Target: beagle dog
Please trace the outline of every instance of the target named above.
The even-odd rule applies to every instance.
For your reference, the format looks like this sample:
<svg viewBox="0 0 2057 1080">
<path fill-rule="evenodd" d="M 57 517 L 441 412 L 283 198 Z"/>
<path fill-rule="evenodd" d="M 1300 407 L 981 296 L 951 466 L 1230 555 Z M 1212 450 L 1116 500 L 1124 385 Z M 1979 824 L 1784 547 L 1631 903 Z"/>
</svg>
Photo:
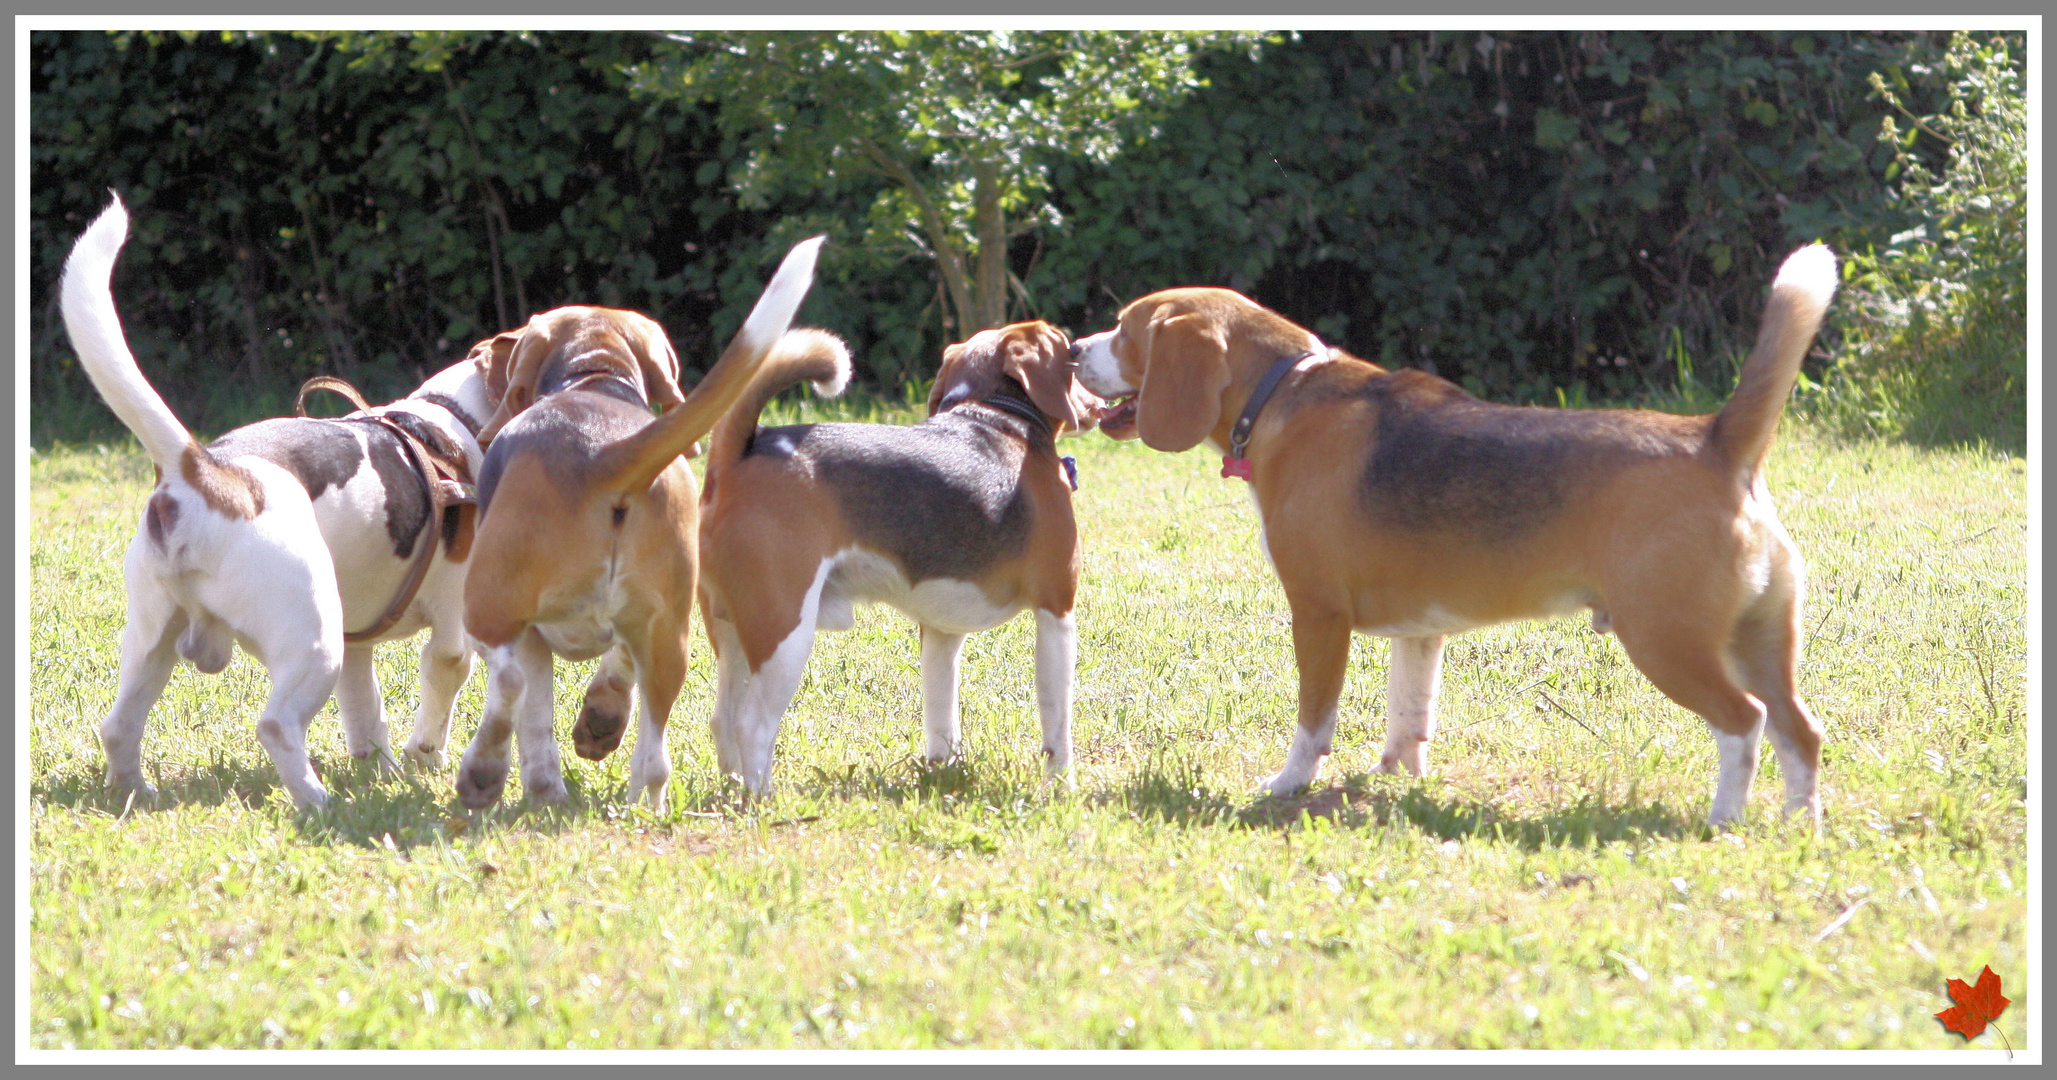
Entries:
<svg viewBox="0 0 2057 1080">
<path fill-rule="evenodd" d="M 676 357 L 660 326 L 635 312 L 572 306 L 534 316 L 512 349 L 503 411 L 492 423 L 479 483 L 479 522 L 464 597 L 464 625 L 488 664 L 485 713 L 459 767 L 456 787 L 461 803 L 476 809 L 499 801 L 508 772 L 510 735 L 519 740 L 524 791 L 536 803 L 561 803 L 566 795 L 553 728 L 552 656 L 586 659 L 606 653 L 572 735 L 580 755 L 597 761 L 618 746 L 625 730 L 630 679 L 640 691 L 639 733 L 631 761 L 628 795 L 663 809 L 671 767 L 665 740 L 668 718 L 687 672 L 689 622 L 697 580 L 697 485 L 682 456 L 741 395 L 776 346 L 809 287 L 820 242 L 819 236 L 793 248 L 724 354 L 689 396 L 678 394 Z M 650 404 L 677 403 L 653 420 Z"/>
<path fill-rule="evenodd" d="M 929 418 L 911 428 L 842 422 L 759 429 L 758 414 L 773 395 L 805 379 L 824 397 L 841 393 L 850 363 L 840 341 L 821 333 L 821 347 L 766 364 L 734 410 L 716 425 L 709 444 L 701 522 L 701 604 L 717 659 L 718 685 L 712 724 L 720 769 L 756 793 L 768 791 L 776 732 L 801 678 L 817 630 L 843 631 L 853 626 L 855 603 L 882 601 L 920 623 L 925 755 L 943 761 L 958 751 L 958 659 L 964 638 L 1033 608 L 1037 622 L 1035 674 L 1045 762 L 1052 777 L 1071 777 L 1071 683 L 1075 659 L 1074 600 L 1081 560 L 1071 502 L 1070 461 L 1057 456 L 1056 437 L 1092 427 L 1101 403 L 1073 377 L 1068 337 L 1040 320 L 987 330 L 947 349 L 928 401 Z"/>
<path fill-rule="evenodd" d="M 1713 416 L 1514 407 L 1478 401 L 1451 383 L 1416 370 L 1386 370 L 1328 347 L 1307 330 L 1229 290 L 1186 287 L 1149 294 L 1122 309 L 1116 328 L 1078 341 L 1079 381 L 1113 402 L 1099 423 L 1104 432 L 1169 452 L 1207 443 L 1226 452 L 1223 475 L 1247 479 L 1260 514 L 1262 542 L 1289 602 L 1299 681 L 1297 730 L 1284 767 L 1263 785 L 1282 794 L 1314 782 L 1331 745 L 1352 631 L 1393 639 L 1383 772 L 1426 771 L 1445 636 L 1493 623 L 1592 609 L 1595 629 L 1616 634 L 1632 661 L 1661 691 L 1711 724 L 1721 760 L 1709 821 L 1726 825 L 1744 812 L 1767 719 L 1786 785 L 1786 809 L 1818 822 L 1821 726 L 1795 692 L 1804 572 L 1800 554 L 1775 516 L 1761 467 L 1784 403 L 1837 283 L 1835 256 L 1816 244 L 1790 255 L 1776 276 L 1757 340 L 1732 398 Z"/>
<path fill-rule="evenodd" d="M 154 796 L 142 773 L 141 746 L 146 720 L 180 656 L 210 675 L 225 668 L 237 643 L 264 665 L 273 684 L 256 731 L 291 798 L 302 808 L 323 806 L 328 795 L 307 754 L 306 733 L 317 711 L 334 695 L 350 755 L 393 765 L 380 688 L 373 669 L 373 645 L 431 629 L 421 653 L 422 699 L 406 754 L 420 764 L 440 767 L 454 699 L 471 669 L 461 607 L 470 526 L 468 507 L 442 506 L 419 454 L 468 479 L 479 465 L 478 425 L 498 403 L 487 372 L 513 340 L 505 336 L 479 342 L 467 359 L 438 372 L 406 399 L 338 419 L 278 418 L 235 429 L 205 447 L 197 443 L 145 379 L 125 341 L 110 289 L 110 274 L 127 234 L 127 214 L 118 196 L 74 244 L 61 284 L 62 313 L 70 340 L 100 395 L 145 447 L 158 478 L 124 562 L 128 607 L 117 702 L 100 728 L 109 784 L 118 796 Z"/>
</svg>

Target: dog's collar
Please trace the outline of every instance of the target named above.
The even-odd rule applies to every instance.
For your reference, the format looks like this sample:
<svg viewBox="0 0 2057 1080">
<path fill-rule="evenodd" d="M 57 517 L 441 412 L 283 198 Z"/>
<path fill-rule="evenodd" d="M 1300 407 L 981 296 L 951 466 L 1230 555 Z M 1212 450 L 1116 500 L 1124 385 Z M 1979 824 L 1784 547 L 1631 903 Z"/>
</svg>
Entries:
<svg viewBox="0 0 2057 1080">
<path fill-rule="evenodd" d="M 998 395 L 975 401 L 974 403 L 1006 413 L 1021 419 L 1054 438 L 1055 433 L 1048 419 L 1030 403 L 1010 397 Z"/>
<path fill-rule="evenodd" d="M 971 403 L 986 406 L 1022 419 L 1055 439 L 1055 432 L 1047 418 L 1031 404 L 1012 397 L 996 396 Z M 1078 491 L 1078 475 L 1075 457 L 1063 456 L 1058 459 L 1064 470 L 1071 491 Z"/>
<path fill-rule="evenodd" d="M 1224 456 L 1221 476 L 1225 478 L 1236 477 L 1249 481 L 1252 477 L 1251 465 L 1245 455 L 1249 438 L 1260 413 L 1286 374 L 1302 361 L 1319 354 L 1311 350 L 1277 360 L 1261 378 L 1231 430 L 1229 452 Z"/>
</svg>

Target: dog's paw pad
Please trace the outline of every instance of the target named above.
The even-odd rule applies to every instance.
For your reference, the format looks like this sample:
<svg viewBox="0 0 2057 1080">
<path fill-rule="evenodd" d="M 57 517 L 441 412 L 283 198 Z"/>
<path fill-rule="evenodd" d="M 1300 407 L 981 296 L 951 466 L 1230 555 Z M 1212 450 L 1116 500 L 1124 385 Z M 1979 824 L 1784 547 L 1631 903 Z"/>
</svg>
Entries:
<svg viewBox="0 0 2057 1080">
<path fill-rule="evenodd" d="M 620 746 L 626 730 L 625 717 L 620 713 L 601 710 L 588 706 L 582 712 L 572 731 L 575 750 L 582 758 L 595 761 L 602 760 Z"/>
</svg>

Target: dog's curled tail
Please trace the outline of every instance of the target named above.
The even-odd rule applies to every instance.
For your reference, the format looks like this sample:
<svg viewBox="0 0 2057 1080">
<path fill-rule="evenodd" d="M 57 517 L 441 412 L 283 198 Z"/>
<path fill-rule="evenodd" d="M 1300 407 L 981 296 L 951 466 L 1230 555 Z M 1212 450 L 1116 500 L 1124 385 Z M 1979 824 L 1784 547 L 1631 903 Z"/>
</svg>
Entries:
<svg viewBox="0 0 2057 1080">
<path fill-rule="evenodd" d="M 118 195 L 114 195 L 108 207 L 80 236 L 66 262 L 60 286 L 62 315 L 71 343 L 93 384 L 110 408 L 137 437 L 162 474 L 177 475 L 181 456 L 194 444 L 190 434 L 143 375 L 127 345 L 111 293 L 111 272 L 128 233 L 128 216 Z"/>
<path fill-rule="evenodd" d="M 735 405 L 717 422 L 712 432 L 706 468 L 709 478 L 742 458 L 757 430 L 760 414 L 772 398 L 798 382 L 809 381 L 817 397 L 835 398 L 847 387 L 851 372 L 850 354 L 843 340 L 828 331 L 809 328 L 789 330 L 776 345 Z"/>
<path fill-rule="evenodd" d="M 811 285 L 818 253 L 827 236 L 818 236 L 798 243 L 790 250 L 743 324 L 714 366 L 680 403 L 637 433 L 608 448 L 599 474 L 607 484 L 627 493 L 646 489 L 666 467 L 711 430 L 745 392 L 764 361 L 783 337 Z"/>
<path fill-rule="evenodd" d="M 1818 329 L 1838 282 L 1836 258 L 1827 246 L 1818 243 L 1801 248 L 1786 259 L 1775 278 L 1753 350 L 1746 361 L 1735 392 L 1716 416 L 1708 436 L 1707 452 L 1738 471 L 1746 484 L 1754 479 L 1770 443 L 1787 398 L 1795 384 L 1803 358 Z"/>
</svg>

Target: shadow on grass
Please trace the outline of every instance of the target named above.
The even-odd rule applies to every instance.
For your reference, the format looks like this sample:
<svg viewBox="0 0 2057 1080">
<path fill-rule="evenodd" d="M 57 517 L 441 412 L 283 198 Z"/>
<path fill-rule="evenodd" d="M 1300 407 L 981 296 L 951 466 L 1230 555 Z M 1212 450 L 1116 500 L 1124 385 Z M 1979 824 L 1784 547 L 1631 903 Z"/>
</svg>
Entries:
<svg viewBox="0 0 2057 1080">
<path fill-rule="evenodd" d="M 622 808 L 608 801 L 610 792 L 589 792 L 575 774 L 565 776 L 569 798 L 564 806 L 532 806 L 519 797 L 519 779 L 512 781 L 509 800 L 480 811 L 467 811 L 456 804 L 450 773 L 404 768 L 396 774 L 381 777 L 372 761 L 345 759 L 341 763 L 316 760 L 316 770 L 330 797 L 319 811 L 286 811 L 301 839 L 312 844 L 405 850 L 418 845 L 444 843 L 456 836 L 511 826 L 534 832 L 560 833 L 584 817 L 615 816 Z M 100 772 L 62 772 L 36 780 L 31 787 L 32 796 L 49 806 L 120 818 L 190 807 L 221 807 L 233 802 L 251 810 L 286 806 L 287 798 L 271 765 L 215 761 L 203 765 L 160 766 L 150 771 L 155 798 L 138 796 L 132 802 L 107 790 Z"/>
<path fill-rule="evenodd" d="M 1707 834 L 1699 818 L 1636 796 L 1586 793 L 1574 804 L 1531 811 L 1499 800 L 1460 794 L 1439 783 L 1356 773 L 1323 787 L 1284 797 L 1264 795 L 1246 801 L 1209 786 L 1197 762 L 1155 759 L 1124 786 L 1068 795 L 1027 762 L 978 758 L 935 764 L 910 756 L 884 765 L 850 765 L 838 773 L 814 766 L 811 777 L 787 780 L 786 789 L 798 804 L 877 802 L 920 805 L 937 813 L 906 816 L 893 825 L 907 841 L 945 851 L 994 854 L 1004 845 L 984 811 L 1002 807 L 1024 812 L 1051 799 L 1074 797 L 1180 827 L 1293 830 L 1316 818 L 1349 829 L 1406 824 L 1442 840 L 1487 839 L 1528 849 Z M 566 771 L 567 801 L 561 806 L 532 805 L 520 796 L 518 776 L 510 776 L 506 799 L 484 810 L 465 810 L 455 801 L 451 773 L 408 770 L 382 778 L 370 761 L 316 762 L 331 801 L 320 811 L 291 813 L 296 830 L 307 843 L 400 850 L 508 830 L 555 835 L 595 821 L 639 818 L 664 831 L 704 818 L 775 828 L 813 822 L 819 815 L 793 815 L 794 802 L 754 800 L 732 780 L 674 775 L 668 810 L 658 815 L 622 802 L 618 783 L 591 784 L 576 770 Z M 98 773 L 60 772 L 34 782 L 31 793 L 48 805 L 114 816 L 151 813 L 179 806 L 283 806 L 285 798 L 270 764 L 215 763 L 166 768 L 153 776 L 158 796 L 128 808 L 104 788 Z"/>
<path fill-rule="evenodd" d="M 1708 828 L 1696 817 L 1659 803 L 1638 800 L 1633 790 L 1620 800 L 1589 792 L 1572 805 L 1530 814 L 1490 799 L 1480 799 L 1450 792 L 1435 783 L 1353 774 L 1334 784 L 1283 797 L 1264 795 L 1242 804 L 1205 784 L 1196 765 L 1156 763 L 1125 787 L 1105 796 L 1137 813 L 1181 826 L 1287 830 L 1302 826 L 1308 819 L 1323 819 L 1349 829 L 1405 823 L 1444 840 L 1487 838 L 1533 850 L 1549 846 L 1577 846 L 1657 836 L 1676 838 L 1706 834 Z"/>
</svg>

